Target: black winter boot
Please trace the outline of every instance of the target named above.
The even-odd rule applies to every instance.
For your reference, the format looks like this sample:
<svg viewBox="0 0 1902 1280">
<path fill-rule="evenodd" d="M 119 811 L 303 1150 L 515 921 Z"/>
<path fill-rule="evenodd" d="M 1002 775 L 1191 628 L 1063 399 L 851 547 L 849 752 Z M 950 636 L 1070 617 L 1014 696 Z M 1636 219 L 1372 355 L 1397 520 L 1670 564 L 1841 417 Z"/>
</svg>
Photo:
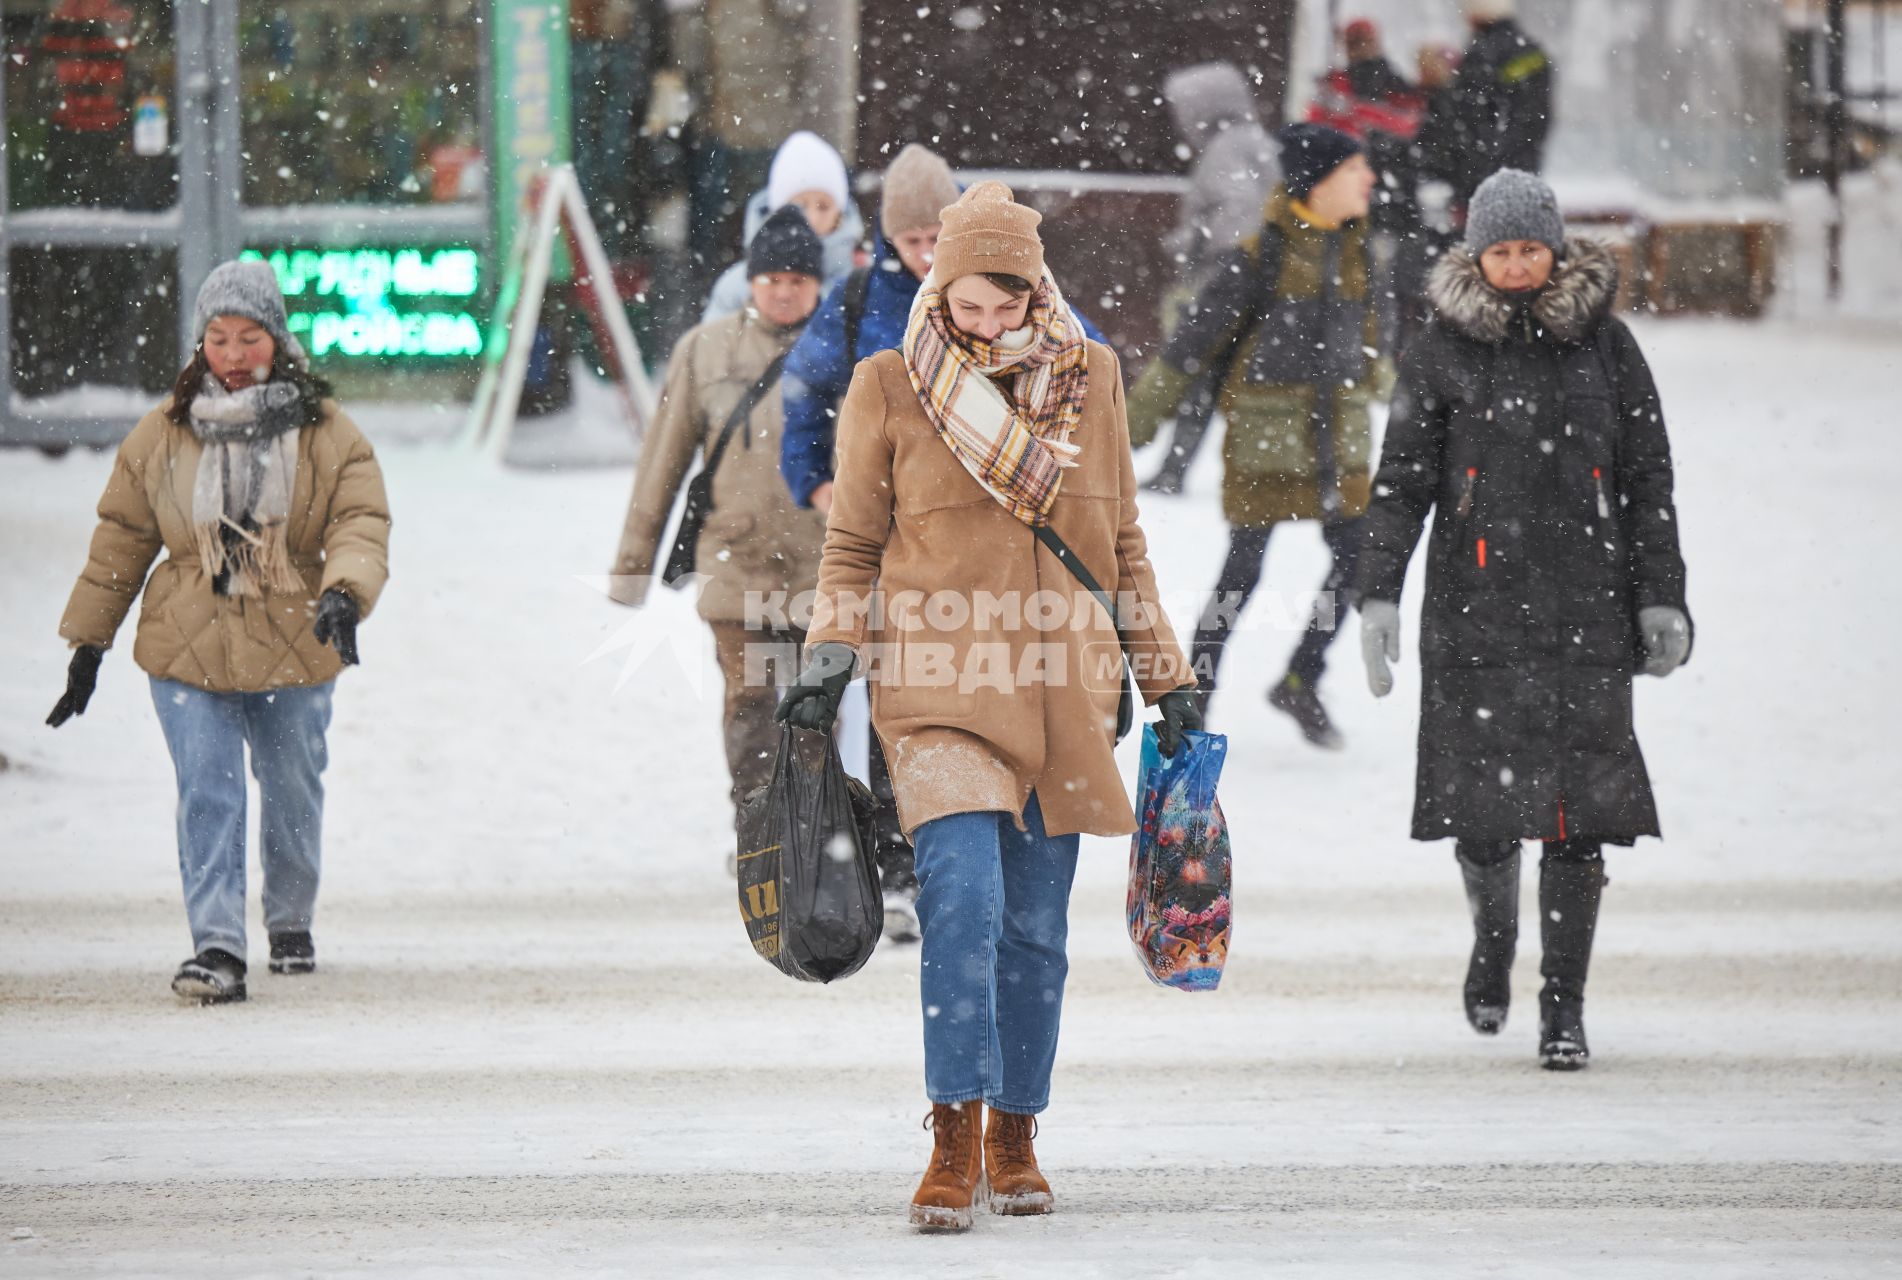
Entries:
<svg viewBox="0 0 1902 1280">
<path fill-rule="evenodd" d="M 246 999 L 246 965 L 244 960 L 220 948 L 208 948 L 180 966 L 172 982 L 172 990 L 182 998 L 204 1005 L 241 1002 Z"/>
<path fill-rule="evenodd" d="M 1309 681 L 1291 672 L 1269 689 L 1266 696 L 1270 706 L 1294 719 L 1305 739 L 1314 746 L 1328 750 L 1340 750 L 1344 745 L 1344 740 L 1332 722 Z"/>
<path fill-rule="evenodd" d="M 1482 1035 L 1496 1035 L 1507 1022 L 1511 994 L 1510 979 L 1517 944 L 1521 861 L 1518 841 L 1511 841 L 1508 855 L 1482 861 L 1470 857 L 1463 841 L 1457 855 L 1474 926 L 1475 937 L 1463 990 L 1466 1017 L 1474 1029 Z"/>
<path fill-rule="evenodd" d="M 1582 1020 L 1585 986 L 1604 881 L 1602 858 L 1569 860 L 1548 855 L 1541 862 L 1540 905 L 1543 954 L 1541 967 L 1544 983 L 1540 999 L 1541 1028 L 1540 1062 L 1545 1069 L 1569 1071 L 1585 1068 L 1590 1058 Z"/>
<path fill-rule="evenodd" d="M 1178 456 L 1172 453 L 1157 474 L 1143 483 L 1141 487 L 1144 491 L 1166 496 L 1176 496 L 1181 494 L 1185 486 L 1188 463 L 1186 459 L 1178 460 Z"/>
<path fill-rule="evenodd" d="M 316 962 L 313 939 L 309 931 L 287 931 L 270 934 L 270 947 L 269 972 L 281 975 L 299 975 L 315 972 Z"/>
</svg>

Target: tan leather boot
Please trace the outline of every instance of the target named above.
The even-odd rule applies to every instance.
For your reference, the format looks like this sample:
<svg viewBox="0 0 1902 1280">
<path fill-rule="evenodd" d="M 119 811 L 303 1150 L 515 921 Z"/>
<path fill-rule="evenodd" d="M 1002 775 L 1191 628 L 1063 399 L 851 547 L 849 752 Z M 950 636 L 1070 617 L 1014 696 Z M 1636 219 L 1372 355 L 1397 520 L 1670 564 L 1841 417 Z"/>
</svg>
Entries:
<svg viewBox="0 0 1902 1280">
<path fill-rule="evenodd" d="M 1035 1117 L 994 1110 L 989 1113 L 984 1140 L 984 1151 L 989 1193 L 989 1207 L 993 1213 L 1009 1216 L 1041 1215 L 1051 1213 L 1054 1207 L 1054 1196 L 1037 1163 L 1032 1143 L 1037 1129 Z"/>
<path fill-rule="evenodd" d="M 964 1231 L 972 1227 L 974 1203 L 985 1195 L 985 1177 L 982 1140 L 983 1104 L 976 1100 L 957 1105 L 935 1104 L 924 1125 L 934 1131 L 934 1148 L 931 1161 L 910 1206 L 910 1224 L 928 1231 Z"/>
</svg>

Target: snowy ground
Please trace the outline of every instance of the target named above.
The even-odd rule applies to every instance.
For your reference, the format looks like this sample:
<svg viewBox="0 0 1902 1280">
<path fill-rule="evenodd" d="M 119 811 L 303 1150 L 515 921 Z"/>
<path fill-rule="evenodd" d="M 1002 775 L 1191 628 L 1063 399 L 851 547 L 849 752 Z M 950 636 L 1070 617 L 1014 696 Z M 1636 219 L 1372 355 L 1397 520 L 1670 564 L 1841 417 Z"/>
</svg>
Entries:
<svg viewBox="0 0 1902 1280">
<path fill-rule="evenodd" d="M 91 712 L 55 735 L 39 725 L 60 690 L 64 655 L 53 628 L 84 549 L 105 458 L 0 453 L 0 884 L 0 1274 L 30 1276 L 686 1274 L 758 1276 L 1874 1276 L 1902 1268 L 1902 878 L 1897 866 L 1896 503 L 1902 328 L 1807 316 L 1764 324 L 1644 323 L 1671 418 L 1699 647 L 1688 670 L 1639 687 L 1639 722 L 1670 840 L 1613 853 L 1589 1023 L 1598 1060 L 1582 1077 L 1550 1077 L 1532 1064 L 1536 945 L 1523 948 L 1513 1022 L 1497 1042 L 1472 1036 L 1457 1007 L 1467 928 L 1449 848 L 1406 841 L 1416 677 L 1378 704 L 1361 687 L 1351 626 L 1325 690 L 1351 743 L 1338 757 L 1311 752 L 1257 700 L 1294 638 L 1267 626 L 1238 643 L 1216 727 L 1234 736 L 1224 800 L 1239 843 L 1237 951 L 1221 993 L 1198 998 L 1149 988 L 1120 934 L 1121 844 L 1090 845 L 1074 909 L 1074 969 L 1056 1092 L 1039 1144 L 1062 1208 L 1048 1221 L 985 1220 L 967 1239 L 916 1238 L 902 1212 L 925 1156 L 914 951 L 885 949 L 864 973 L 830 990 L 788 983 L 749 953 L 720 861 L 726 830 L 710 646 L 683 599 L 629 615 L 584 580 L 607 566 L 629 483 L 625 470 L 499 470 L 414 442 L 383 450 L 397 520 L 393 582 L 337 702 L 318 976 L 254 980 L 248 1006 L 178 1008 L 165 983 L 188 947 L 173 865 L 170 768 L 129 643 L 109 656 Z M 1146 519 L 1167 590 L 1205 590 L 1224 549 L 1211 456 L 1187 499 L 1153 501 Z M 1295 600 L 1321 577 L 1320 541 L 1303 529 L 1272 548 L 1269 585 Z"/>
</svg>

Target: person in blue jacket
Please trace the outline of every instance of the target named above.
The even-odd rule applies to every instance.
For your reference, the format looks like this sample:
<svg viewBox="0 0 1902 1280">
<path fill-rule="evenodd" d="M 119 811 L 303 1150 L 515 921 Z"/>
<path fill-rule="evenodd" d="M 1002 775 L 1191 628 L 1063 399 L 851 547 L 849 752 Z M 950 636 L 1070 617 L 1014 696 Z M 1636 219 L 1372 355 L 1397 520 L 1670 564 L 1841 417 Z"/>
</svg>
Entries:
<svg viewBox="0 0 1902 1280">
<path fill-rule="evenodd" d="M 831 288 L 788 358 L 783 375 L 784 430 L 780 469 L 798 505 L 828 511 L 832 476 L 835 416 L 857 360 L 901 345 L 914 297 L 932 262 L 943 208 L 957 201 L 960 191 L 946 161 L 916 143 L 906 146 L 885 172 L 873 265 L 855 270 Z"/>
</svg>

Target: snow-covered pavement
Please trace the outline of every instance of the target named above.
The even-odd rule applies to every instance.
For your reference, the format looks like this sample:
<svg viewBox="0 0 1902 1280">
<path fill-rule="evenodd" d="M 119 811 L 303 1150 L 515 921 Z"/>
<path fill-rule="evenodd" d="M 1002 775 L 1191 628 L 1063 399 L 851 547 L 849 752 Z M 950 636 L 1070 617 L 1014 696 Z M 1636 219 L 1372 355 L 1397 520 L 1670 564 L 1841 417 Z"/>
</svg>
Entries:
<svg viewBox="0 0 1902 1280">
<path fill-rule="evenodd" d="M 179 1008 L 165 983 L 188 948 L 172 850 L 170 766 L 125 632 L 88 715 L 54 734 L 39 725 L 62 685 L 64 653 L 52 629 L 83 554 L 106 459 L 0 453 L 0 883 L 0 1275 L 76 1275 L 1419 1276 L 1874 1276 L 1902 1269 L 1902 875 L 1897 866 L 1897 626 L 1894 389 L 1902 372 L 1902 328 L 1790 322 L 1643 324 L 1672 425 L 1698 651 L 1680 676 L 1639 684 L 1638 721 L 1670 840 L 1613 852 L 1589 1012 L 1596 1063 L 1576 1078 L 1536 1070 L 1530 1001 L 1538 976 L 1529 888 L 1514 1019 L 1497 1042 L 1471 1035 L 1458 1010 L 1467 926 L 1449 848 L 1407 842 L 1416 676 L 1378 704 L 1361 687 L 1352 623 L 1325 691 L 1350 744 L 1338 757 L 1311 752 L 1256 699 L 1294 639 L 1268 626 L 1237 641 L 1215 727 L 1234 737 L 1224 797 L 1238 849 L 1236 954 L 1217 996 L 1151 989 L 1120 934 L 1121 844 L 1089 844 L 1073 913 L 1073 970 L 1056 1091 L 1038 1146 L 1061 1202 L 1050 1220 L 983 1220 L 967 1239 L 916 1238 L 902 1213 L 925 1154 L 914 952 L 890 948 L 837 988 L 791 984 L 749 953 L 720 861 L 726 828 L 710 643 L 683 599 L 634 615 L 606 603 L 587 579 L 607 566 L 629 484 L 625 471 L 504 471 L 414 443 L 383 450 L 396 519 L 391 590 L 360 636 L 366 665 L 342 683 L 334 728 L 317 976 L 254 979 L 246 1006 Z M 1186 500 L 1155 500 L 1146 515 L 1166 592 L 1206 590 L 1224 550 L 1211 456 Z M 1320 539 L 1301 529 L 1271 549 L 1268 586 L 1294 599 L 1320 580 Z"/>
</svg>

